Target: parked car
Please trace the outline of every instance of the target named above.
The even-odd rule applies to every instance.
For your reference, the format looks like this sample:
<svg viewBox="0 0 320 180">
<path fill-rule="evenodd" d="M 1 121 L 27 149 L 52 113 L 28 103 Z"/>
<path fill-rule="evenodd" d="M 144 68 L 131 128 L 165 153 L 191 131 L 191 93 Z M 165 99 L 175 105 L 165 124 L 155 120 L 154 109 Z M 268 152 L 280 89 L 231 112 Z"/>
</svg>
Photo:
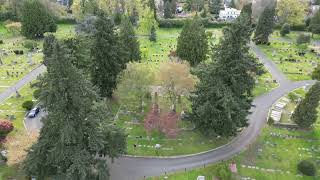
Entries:
<svg viewBox="0 0 320 180">
<path fill-rule="evenodd" d="M 30 118 L 34 118 L 35 117 L 39 114 L 40 110 L 40 108 L 38 107 L 33 108 L 30 112 L 29 112 L 27 116 Z"/>
</svg>

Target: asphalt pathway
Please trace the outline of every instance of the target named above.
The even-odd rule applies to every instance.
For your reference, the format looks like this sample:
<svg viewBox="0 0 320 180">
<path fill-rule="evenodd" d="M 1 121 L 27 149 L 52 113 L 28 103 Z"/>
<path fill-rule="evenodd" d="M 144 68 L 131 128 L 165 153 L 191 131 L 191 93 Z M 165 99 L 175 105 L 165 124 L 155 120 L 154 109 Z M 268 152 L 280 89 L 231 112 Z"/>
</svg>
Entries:
<svg viewBox="0 0 320 180">
<path fill-rule="evenodd" d="M 251 110 L 252 114 L 248 116 L 249 122 L 249 126 L 237 137 L 233 141 L 226 145 L 210 151 L 193 155 L 164 158 L 150 157 L 136 157 L 124 156 L 115 160 L 110 169 L 111 176 L 111 180 L 140 180 L 146 177 L 164 175 L 167 173 L 190 169 L 229 159 L 235 156 L 246 149 L 250 144 L 254 142 L 257 137 L 260 133 L 267 120 L 269 110 L 276 101 L 288 93 L 298 88 L 314 84 L 314 81 L 310 81 L 292 82 L 285 77 L 285 76 L 267 56 L 254 44 L 250 44 L 251 48 L 260 60 L 270 72 L 273 76 L 273 77 L 280 85 L 279 87 L 264 95 L 258 97 L 254 99 L 253 103 L 256 107 Z"/>
</svg>

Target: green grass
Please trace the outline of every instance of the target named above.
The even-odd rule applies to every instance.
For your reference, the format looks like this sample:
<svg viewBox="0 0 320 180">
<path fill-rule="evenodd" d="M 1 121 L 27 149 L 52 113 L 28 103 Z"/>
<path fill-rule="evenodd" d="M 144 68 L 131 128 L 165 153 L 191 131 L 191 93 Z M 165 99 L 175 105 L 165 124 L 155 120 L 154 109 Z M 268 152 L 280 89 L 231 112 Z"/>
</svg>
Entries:
<svg viewBox="0 0 320 180">
<path fill-rule="evenodd" d="M 273 80 L 272 75 L 268 72 L 266 72 L 266 73 L 258 77 L 257 80 L 258 81 L 254 89 L 253 90 L 253 96 L 256 97 L 271 91 L 273 89 L 277 87 L 278 85 L 278 84 L 273 82 Z"/>
<path fill-rule="evenodd" d="M 235 176 L 239 178 L 242 177 L 248 177 L 260 180 L 297 180 L 301 179 L 306 180 L 313 180 L 320 179 L 320 116 L 319 116 L 318 120 L 313 129 L 309 130 L 297 130 L 282 128 L 277 128 L 273 126 L 266 125 L 255 143 L 251 144 L 248 149 L 229 161 L 221 163 L 184 172 L 180 172 L 169 174 L 167 179 L 180 180 L 196 179 L 197 176 L 202 175 L 206 176 L 206 178 L 210 179 L 216 174 L 218 165 L 227 165 L 232 161 L 237 163 L 238 172 Z M 312 161 L 317 165 L 318 173 L 316 177 L 309 177 L 301 175 L 297 170 L 297 166 L 298 162 L 305 159 L 308 159 Z M 302 97 L 305 95 L 305 91 L 301 88 L 292 92 Z M 162 180 L 166 176 L 159 176 L 161 177 L 150 178 L 150 180 Z M 292 138 L 284 138 L 271 135 L 274 134 L 279 134 L 282 136 L 289 136 Z M 279 172 L 270 172 L 260 169 L 269 169 L 276 170 Z M 248 166 L 258 167 L 259 169 L 248 168 Z M 287 118 L 285 122 L 291 122 Z"/>
<path fill-rule="evenodd" d="M 294 44 L 285 42 L 282 42 L 278 40 L 272 40 L 270 46 L 264 45 L 260 45 L 260 47 L 266 54 L 278 67 L 289 79 L 295 81 L 306 80 L 310 80 L 311 78 L 311 74 L 316 64 L 313 65 L 312 62 L 316 63 L 320 63 L 320 58 L 318 57 L 313 53 L 311 53 L 309 48 L 304 49 L 304 47 L 298 46 Z M 299 52 L 302 51 L 306 52 L 306 55 L 302 57 L 297 54 L 297 52 Z M 299 60 L 296 62 L 290 62 L 285 60 L 290 57 L 296 60 Z"/>
</svg>

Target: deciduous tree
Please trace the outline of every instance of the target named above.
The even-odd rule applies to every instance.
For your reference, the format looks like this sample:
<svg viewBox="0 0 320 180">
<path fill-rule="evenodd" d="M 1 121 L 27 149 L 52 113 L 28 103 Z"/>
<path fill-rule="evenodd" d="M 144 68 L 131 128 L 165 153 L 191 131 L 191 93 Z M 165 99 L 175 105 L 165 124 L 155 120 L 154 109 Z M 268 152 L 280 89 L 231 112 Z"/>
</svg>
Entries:
<svg viewBox="0 0 320 180">
<path fill-rule="evenodd" d="M 292 26 L 295 25 L 299 25 L 304 24 L 304 18 L 305 20 L 307 5 L 308 7 L 307 1 L 291 0 L 281 0 L 277 2 L 277 9 L 276 7 L 277 15 L 278 19 L 281 24 L 287 23 Z"/>
</svg>

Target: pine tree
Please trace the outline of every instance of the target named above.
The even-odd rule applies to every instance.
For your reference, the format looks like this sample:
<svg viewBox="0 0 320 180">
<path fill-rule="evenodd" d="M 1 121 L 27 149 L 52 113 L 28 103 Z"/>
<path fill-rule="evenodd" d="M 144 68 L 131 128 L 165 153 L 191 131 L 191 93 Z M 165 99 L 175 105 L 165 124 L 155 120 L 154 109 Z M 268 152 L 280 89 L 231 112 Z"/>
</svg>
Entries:
<svg viewBox="0 0 320 180">
<path fill-rule="evenodd" d="M 44 179 L 54 177 L 61 179 L 108 179 L 109 174 L 107 161 L 102 157 L 106 156 L 115 158 L 124 153 L 126 148 L 126 138 L 124 132 L 113 125 L 113 119 L 110 111 L 106 106 L 105 102 L 101 103 L 97 103 L 98 97 L 92 85 L 79 70 L 72 65 L 71 60 L 72 58 L 66 48 L 59 43 L 55 41 L 53 45 L 53 53 L 48 62 L 48 72 L 42 80 L 40 100 L 47 109 L 48 115 L 42 119 L 43 124 L 38 141 L 29 150 L 23 166 L 27 175 L 31 176 L 35 176 L 39 179 Z"/>
<path fill-rule="evenodd" d="M 207 36 L 205 32 L 205 29 L 202 24 L 199 18 L 195 17 L 191 22 L 187 22 L 184 26 L 180 35 L 178 38 L 177 50 L 177 54 L 181 59 L 186 60 L 190 63 L 191 66 L 195 66 L 199 64 L 201 62 L 205 60 L 206 60 L 208 51 L 208 41 Z"/>
<path fill-rule="evenodd" d="M 151 41 L 156 42 L 157 38 L 156 35 L 156 30 L 154 26 L 152 26 L 149 39 Z"/>
<path fill-rule="evenodd" d="M 212 14 L 216 14 L 217 16 L 220 12 L 221 6 L 221 0 L 210 0 L 209 3 L 210 3 L 209 5 L 210 13 Z"/>
<path fill-rule="evenodd" d="M 164 7 L 164 18 L 167 19 L 172 18 L 172 5 L 170 1 L 168 0 L 166 2 L 165 0 Z"/>
<path fill-rule="evenodd" d="M 261 15 L 260 15 L 257 27 L 255 32 L 254 39 L 255 43 L 258 44 L 268 44 L 269 42 L 269 36 L 273 31 L 274 23 L 275 11 L 275 7 L 273 6 L 269 7 L 266 7 Z"/>
<path fill-rule="evenodd" d="M 91 75 L 92 83 L 99 88 L 101 96 L 111 98 L 113 93 L 113 91 L 116 87 L 117 79 L 118 74 L 125 68 L 125 64 L 129 61 L 127 53 L 124 50 L 124 48 L 120 41 L 120 39 L 115 30 L 114 25 L 111 19 L 104 14 L 103 12 L 99 12 L 98 19 L 96 23 L 96 27 L 97 31 L 94 38 L 93 46 L 91 50 L 92 63 L 91 68 Z"/>
<path fill-rule="evenodd" d="M 24 36 L 31 39 L 36 38 L 43 38 L 44 33 L 47 32 L 54 32 L 57 30 L 57 26 L 53 17 L 50 13 L 50 11 L 44 7 L 42 3 L 41 3 L 37 0 L 26 0 L 28 1 L 24 1 L 22 9 L 21 22 L 22 24 L 21 31 Z"/>
<path fill-rule="evenodd" d="M 320 84 L 318 81 L 316 84 L 312 86 L 308 92 L 305 97 L 299 104 L 294 112 L 292 116 L 292 120 L 296 123 L 301 127 L 304 128 L 308 128 L 312 126 L 316 121 L 318 116 L 317 117 L 318 112 L 317 109 L 319 105 L 320 97 Z"/>
<path fill-rule="evenodd" d="M 243 21 L 240 23 L 243 23 L 241 29 L 243 29 L 244 34 L 242 35 L 248 39 L 250 39 L 254 29 L 253 30 L 252 23 L 252 3 L 245 4 L 241 12 L 240 17 L 238 17 L 237 21 Z"/>
<path fill-rule="evenodd" d="M 122 23 L 120 29 L 120 34 L 119 32 L 120 39 L 125 49 L 127 53 L 128 51 L 129 58 L 127 58 L 131 61 L 137 61 L 141 60 L 141 58 L 140 45 L 135 33 L 133 26 L 127 17 L 122 20 Z"/>
</svg>

